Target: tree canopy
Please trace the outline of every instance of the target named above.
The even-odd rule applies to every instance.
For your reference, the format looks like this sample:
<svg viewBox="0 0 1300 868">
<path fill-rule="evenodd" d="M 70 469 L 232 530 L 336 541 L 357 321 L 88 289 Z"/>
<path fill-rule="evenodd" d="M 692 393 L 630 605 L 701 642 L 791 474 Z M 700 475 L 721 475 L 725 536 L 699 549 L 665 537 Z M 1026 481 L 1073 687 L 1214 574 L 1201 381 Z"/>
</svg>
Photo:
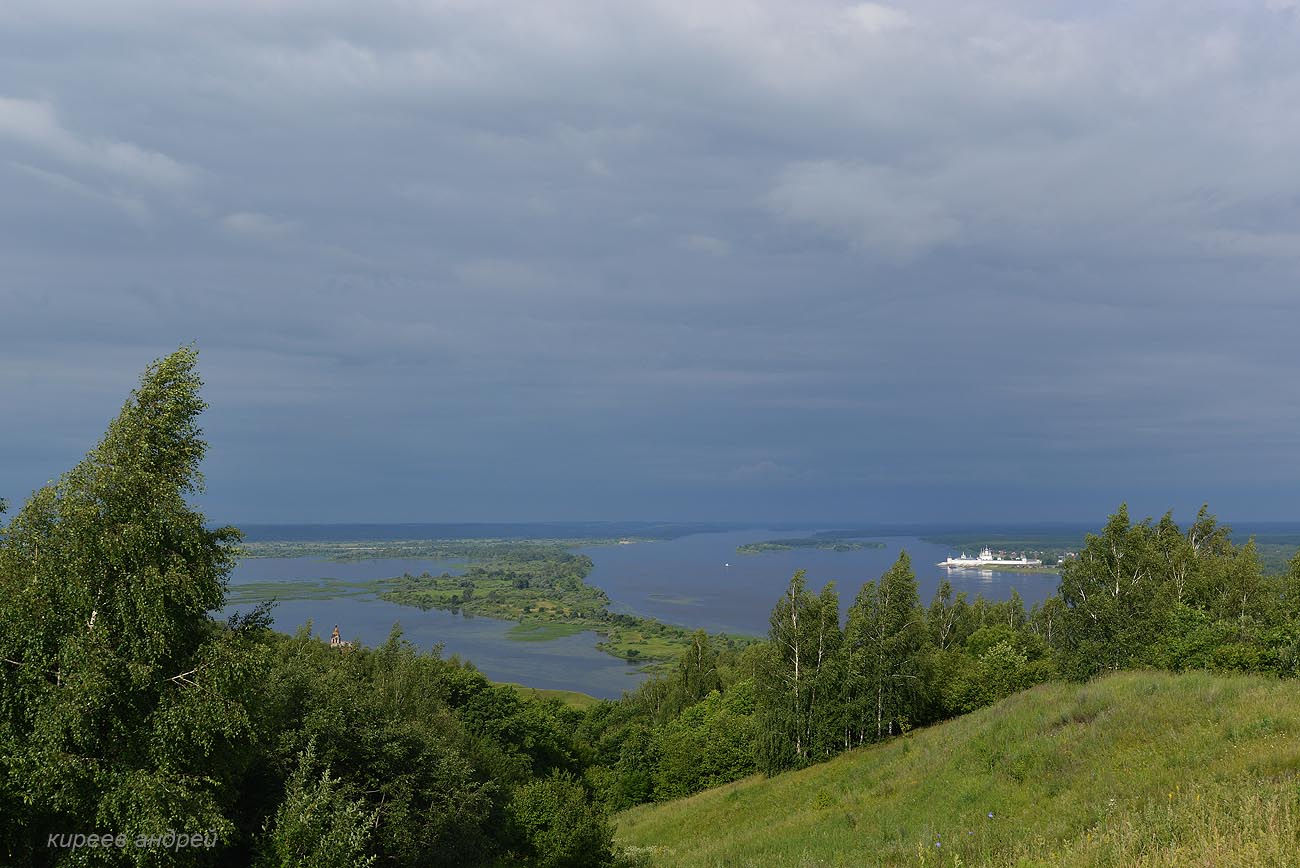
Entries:
<svg viewBox="0 0 1300 868">
<path fill-rule="evenodd" d="M 417 652 L 396 633 L 387 645 L 341 655 L 304 631 L 293 637 L 272 633 L 266 608 L 217 622 L 240 536 L 233 528 L 210 529 L 188 499 L 202 489 L 201 385 L 195 349 L 185 347 L 151 365 L 99 443 L 75 467 L 32 495 L 0 532 L 0 823 L 0 863 L 18 865 L 256 864 L 260 866 L 490 864 L 604 865 L 612 859 L 609 825 L 575 774 L 584 766 L 573 734 L 578 713 L 492 685 L 466 665 Z M 86 845 L 91 836 L 107 835 L 113 846 Z M 711 684 L 702 672 L 692 678 L 697 693 Z"/>
</svg>

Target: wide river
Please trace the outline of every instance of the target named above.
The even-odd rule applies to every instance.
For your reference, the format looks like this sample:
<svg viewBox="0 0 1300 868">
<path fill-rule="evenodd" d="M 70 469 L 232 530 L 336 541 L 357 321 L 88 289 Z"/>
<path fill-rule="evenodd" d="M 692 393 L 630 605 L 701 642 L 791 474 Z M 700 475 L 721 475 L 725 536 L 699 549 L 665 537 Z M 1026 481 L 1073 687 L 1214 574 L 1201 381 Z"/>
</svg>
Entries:
<svg viewBox="0 0 1300 868">
<path fill-rule="evenodd" d="M 880 537 L 886 547 L 845 552 L 809 549 L 743 555 L 736 552 L 737 545 L 795 534 L 751 530 L 738 532 L 693 534 L 673 540 L 582 548 L 595 565 L 587 581 L 607 591 L 615 610 L 653 617 L 666 622 L 708 630 L 765 635 L 771 609 L 796 569 L 806 569 L 808 585 L 815 591 L 835 580 L 845 612 L 864 581 L 877 579 L 905 548 L 911 556 L 923 605 L 927 604 L 945 575 L 956 589 L 993 600 L 1007 599 L 1014 587 L 1029 605 L 1056 592 L 1056 575 L 985 571 L 948 571 L 934 565 L 954 552 L 911 537 Z M 471 662 L 489 678 L 543 688 L 576 690 L 604 698 L 616 698 L 645 678 L 633 665 L 595 650 L 596 634 L 588 632 L 544 642 L 520 642 L 505 636 L 514 623 L 397 605 L 371 596 L 281 602 L 274 610 L 275 627 L 289 633 L 311 620 L 314 634 L 327 636 L 336 623 L 344 637 L 371 645 L 383 643 L 395 623 L 400 623 L 405 638 L 425 651 L 442 642 L 445 656 L 456 655 Z M 309 558 L 260 558 L 241 561 L 231 576 L 231 584 L 325 578 L 361 580 L 424 572 L 459 572 L 464 562 L 398 558 L 338 562 Z"/>
</svg>

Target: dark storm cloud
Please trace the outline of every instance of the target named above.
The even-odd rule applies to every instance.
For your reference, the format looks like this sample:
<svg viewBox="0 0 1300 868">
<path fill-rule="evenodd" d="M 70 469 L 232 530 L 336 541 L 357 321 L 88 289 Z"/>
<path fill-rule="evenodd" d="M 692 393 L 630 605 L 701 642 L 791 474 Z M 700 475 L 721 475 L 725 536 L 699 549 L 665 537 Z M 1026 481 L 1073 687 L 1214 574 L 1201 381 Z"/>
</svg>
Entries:
<svg viewBox="0 0 1300 868">
<path fill-rule="evenodd" d="M 1210 499 L 1222 513 L 1295 518 L 1300 469 L 1290 455 L 1300 419 L 1295 287 L 1300 254 L 1298 15 L 1295 4 L 998 4 L 685 3 L 137 2 L 4 4 L 0 18 L 0 493 L 19 499 L 88 447 L 147 360 L 195 339 L 209 386 L 209 511 L 234 520 L 811 517 L 934 519 L 990 516 L 1092 518 L 1125 497 L 1147 512 Z"/>
</svg>

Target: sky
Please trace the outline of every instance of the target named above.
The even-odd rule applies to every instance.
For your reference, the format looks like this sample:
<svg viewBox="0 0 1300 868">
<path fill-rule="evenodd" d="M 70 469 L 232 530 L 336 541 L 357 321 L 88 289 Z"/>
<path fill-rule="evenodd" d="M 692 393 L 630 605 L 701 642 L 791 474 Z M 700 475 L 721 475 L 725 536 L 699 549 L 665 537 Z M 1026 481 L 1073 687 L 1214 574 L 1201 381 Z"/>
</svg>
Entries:
<svg viewBox="0 0 1300 868">
<path fill-rule="evenodd" d="M 1300 161 L 1300 6 L 1295 2 L 920 2 L 894 5 L 772 0 L 645 0 L 641 3 L 353 0 L 10 0 L 0 5 L 0 494 L 16 505 L 91 449 L 148 362 L 192 341 L 206 383 L 204 512 L 228 522 L 623 520 L 1100 521 L 1123 500 L 1138 514 L 1192 513 L 1203 500 L 1226 519 L 1300 520 Z"/>
</svg>

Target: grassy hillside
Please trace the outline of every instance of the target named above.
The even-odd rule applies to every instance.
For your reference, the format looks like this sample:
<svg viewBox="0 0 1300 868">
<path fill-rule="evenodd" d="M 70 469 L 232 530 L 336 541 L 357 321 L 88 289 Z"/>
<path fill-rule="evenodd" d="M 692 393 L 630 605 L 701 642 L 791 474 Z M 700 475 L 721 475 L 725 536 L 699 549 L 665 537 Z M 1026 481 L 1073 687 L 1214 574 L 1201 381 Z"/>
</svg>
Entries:
<svg viewBox="0 0 1300 868">
<path fill-rule="evenodd" d="M 1300 684 L 1261 677 L 1120 673 L 1085 685 L 1049 684 L 1026 691 L 992 707 L 889 743 L 848 753 L 822 765 L 770 779 L 752 778 L 675 802 L 633 809 L 618 816 L 618 841 L 656 866 L 1076 865 L 1117 866 L 1293 866 L 1300 856 Z"/>
</svg>

